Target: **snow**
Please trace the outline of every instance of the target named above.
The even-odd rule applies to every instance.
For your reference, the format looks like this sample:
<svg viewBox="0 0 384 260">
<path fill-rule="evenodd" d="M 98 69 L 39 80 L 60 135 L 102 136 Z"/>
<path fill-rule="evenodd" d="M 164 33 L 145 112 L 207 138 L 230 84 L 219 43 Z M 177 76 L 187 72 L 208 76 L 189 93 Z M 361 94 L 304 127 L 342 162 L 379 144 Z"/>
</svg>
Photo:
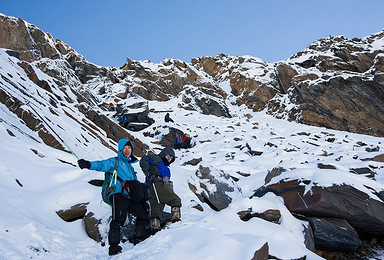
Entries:
<svg viewBox="0 0 384 260">
<path fill-rule="evenodd" d="M 384 163 L 359 160 L 377 155 L 384 151 L 384 138 L 354 134 L 298 124 L 276 119 L 261 112 L 255 113 L 242 106 L 233 106 L 229 101 L 235 97 L 228 96 L 228 106 L 233 117 L 227 118 L 204 115 L 178 107 L 179 98 L 173 98 L 166 102 L 148 101 L 148 107 L 156 110 L 148 115 L 157 121 L 149 129 L 163 129 L 165 111 L 169 111 L 174 123 L 168 124 L 192 135 L 195 146 L 187 150 L 176 150 L 176 160 L 171 166 L 175 192 L 182 198 L 182 221 L 174 224 L 135 246 L 127 242 L 122 244 L 123 252 L 112 259 L 251 259 L 256 251 L 268 241 L 270 255 L 283 259 L 294 259 L 306 255 L 308 259 L 323 259 L 304 247 L 303 222 L 293 217 L 284 205 L 282 198 L 270 193 L 261 198 L 249 198 L 257 188 L 263 185 L 266 173 L 276 167 L 283 167 L 290 170 L 271 180 L 275 183 L 282 178 L 306 178 L 321 186 L 346 183 L 352 185 L 377 199 L 366 186 L 379 191 L 384 189 Z M 89 202 L 88 208 L 98 217 L 108 219 L 110 208 L 101 202 L 100 189 L 86 183 L 92 179 L 103 179 L 103 173 L 79 169 L 76 165 L 77 159 L 97 160 L 115 156 L 114 152 L 104 146 L 95 135 L 104 137 L 107 142 L 116 148 L 116 143 L 109 140 L 104 132 L 95 127 L 93 135 L 79 123 L 88 121 L 77 109 L 73 103 L 67 103 L 62 91 L 53 90 L 65 106 L 57 108 L 51 107 L 59 116 L 50 113 L 48 107 L 49 95 L 30 81 L 24 71 L 16 65 L 17 60 L 8 56 L 4 51 L 0 49 L 0 70 L 1 74 L 29 88 L 24 90 L 30 94 L 29 104 L 22 107 L 32 113 L 31 107 L 39 111 L 40 116 L 46 119 L 74 154 L 50 148 L 14 114 L 4 105 L 0 103 L 0 255 L 0 259 L 107 259 L 109 250 L 88 237 L 84 230 L 82 220 L 64 222 L 55 212 L 80 203 Z M 183 165 L 189 160 L 202 157 L 202 165 L 229 174 L 240 179 L 234 184 L 237 189 L 230 194 L 233 203 L 218 213 L 202 202 L 189 190 L 188 182 L 193 182 L 198 166 Z M 236 213 L 250 208 L 255 212 L 262 212 L 268 209 L 278 209 L 282 216 L 280 224 L 272 223 L 256 217 L 244 223 Z M 351 167 L 369 167 L 369 165 L 376 167 L 376 181 L 348 172 Z M 166 130 L 153 138 L 143 135 L 148 129 L 130 133 L 151 147 L 152 151 L 159 151 L 160 147 L 154 143 Z M 0 78 L 1 90 L 9 92 L 24 102 L 25 94 Z M 48 80 L 55 87 L 54 80 L 39 70 L 36 65 L 34 68 L 40 79 Z M 337 170 L 324 170 L 316 168 L 318 163 L 335 165 Z M 246 143 L 254 150 L 263 152 L 262 156 L 251 156 L 247 151 Z M 257 67 L 247 67 L 252 78 L 260 73 Z M 138 164 L 134 164 L 139 179 L 143 181 L 144 177 Z M 229 81 L 225 81 L 220 86 L 230 95 Z M 380 147 L 380 152 L 366 152 L 365 147 Z M 121 91 L 123 85 L 114 85 L 109 91 Z M 200 203 L 205 211 L 201 212 L 192 207 Z M 109 223 L 102 223 L 101 228 L 107 233 Z M 147 68 L 156 69 L 151 62 L 143 63 Z M 367 146 L 357 146 L 358 141 L 365 142 Z M 77 120 L 72 119 L 64 113 L 64 109 Z M 89 91 L 98 84 L 96 78 Z M 244 178 L 238 172 L 251 174 Z M 335 138 L 334 142 L 326 142 L 329 137 Z M 246 114 L 252 115 L 251 119 L 246 118 Z M 303 131 L 310 135 L 299 135 Z M 110 117 L 112 113 L 102 112 Z M 277 146 L 268 146 L 268 142 Z"/>
</svg>

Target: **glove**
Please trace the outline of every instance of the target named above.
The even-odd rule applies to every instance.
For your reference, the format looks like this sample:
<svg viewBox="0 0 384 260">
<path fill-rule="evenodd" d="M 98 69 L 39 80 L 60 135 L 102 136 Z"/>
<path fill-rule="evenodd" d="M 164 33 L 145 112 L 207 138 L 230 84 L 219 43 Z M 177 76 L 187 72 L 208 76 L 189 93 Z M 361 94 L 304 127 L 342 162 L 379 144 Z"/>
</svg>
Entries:
<svg viewBox="0 0 384 260">
<path fill-rule="evenodd" d="M 156 176 L 152 174 L 148 175 L 148 181 L 151 183 L 153 183 L 156 178 Z"/>
<path fill-rule="evenodd" d="M 169 177 L 168 176 L 164 176 L 162 179 L 163 183 L 165 184 L 169 184 Z"/>
<path fill-rule="evenodd" d="M 81 169 L 88 168 L 86 169 L 90 169 L 91 165 L 92 164 L 88 161 L 83 159 L 79 159 L 81 160 L 78 160 L 78 164 Z"/>
</svg>

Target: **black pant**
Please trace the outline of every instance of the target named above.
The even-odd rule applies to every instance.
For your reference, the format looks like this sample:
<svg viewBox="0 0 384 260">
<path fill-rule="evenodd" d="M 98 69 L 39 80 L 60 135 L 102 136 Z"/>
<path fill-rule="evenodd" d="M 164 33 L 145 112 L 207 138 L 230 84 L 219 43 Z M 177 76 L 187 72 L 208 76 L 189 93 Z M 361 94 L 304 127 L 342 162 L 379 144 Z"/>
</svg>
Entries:
<svg viewBox="0 0 384 260">
<path fill-rule="evenodd" d="M 146 225 L 149 219 L 148 214 L 148 210 L 146 202 L 136 202 L 126 198 L 120 193 L 117 193 L 110 196 L 109 198 L 112 203 L 112 220 L 110 224 L 110 228 L 108 236 L 108 240 L 111 247 L 119 245 L 121 238 L 120 231 L 120 227 L 124 225 L 128 214 L 129 213 L 136 217 L 135 230 L 135 236 L 140 237 L 144 236 L 146 231 Z"/>
</svg>

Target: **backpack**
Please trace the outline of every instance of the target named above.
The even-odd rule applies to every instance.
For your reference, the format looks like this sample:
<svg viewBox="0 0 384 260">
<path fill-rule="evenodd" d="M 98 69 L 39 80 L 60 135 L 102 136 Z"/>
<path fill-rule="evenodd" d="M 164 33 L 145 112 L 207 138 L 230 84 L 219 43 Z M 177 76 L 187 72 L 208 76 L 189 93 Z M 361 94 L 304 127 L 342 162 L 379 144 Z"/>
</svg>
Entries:
<svg viewBox="0 0 384 260">
<path fill-rule="evenodd" d="M 122 184 L 123 180 L 118 176 L 117 175 L 116 171 L 118 167 L 118 159 L 116 156 L 115 161 L 115 165 L 113 173 L 109 172 L 105 172 L 103 185 L 102 186 L 102 192 L 101 190 L 102 199 L 105 203 L 111 206 L 112 206 L 112 202 L 109 199 L 109 195 L 115 191 L 116 187 L 114 186 L 112 186 L 112 184 L 114 177 L 118 179 Z"/>
<path fill-rule="evenodd" d="M 146 184 L 142 183 L 137 180 L 127 180 L 122 183 L 122 195 L 127 198 L 129 194 L 131 200 L 138 202 L 145 201 L 149 199 L 149 195 L 148 190 Z"/>
</svg>

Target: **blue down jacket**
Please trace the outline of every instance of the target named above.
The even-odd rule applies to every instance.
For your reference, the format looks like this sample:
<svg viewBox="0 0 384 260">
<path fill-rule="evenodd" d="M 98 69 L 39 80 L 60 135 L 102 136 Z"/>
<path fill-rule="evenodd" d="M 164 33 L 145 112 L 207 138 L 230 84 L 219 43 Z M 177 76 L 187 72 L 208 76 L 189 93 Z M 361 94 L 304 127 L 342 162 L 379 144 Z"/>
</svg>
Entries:
<svg viewBox="0 0 384 260">
<path fill-rule="evenodd" d="M 118 160 L 118 165 L 117 174 L 123 181 L 128 180 L 137 180 L 136 174 L 131 164 L 139 161 L 134 155 L 133 146 L 128 139 L 123 138 L 118 141 L 118 150 L 117 154 Z M 91 161 L 91 165 L 90 170 L 105 172 L 109 172 L 113 173 L 115 167 L 115 163 L 116 157 L 112 157 L 106 160 L 96 161 Z M 122 152 L 123 148 L 128 142 L 132 148 L 132 155 L 128 158 L 125 157 Z M 115 191 L 110 194 L 117 193 L 121 193 L 121 183 L 117 178 L 116 183 L 114 178 L 111 185 L 116 187 Z"/>
<path fill-rule="evenodd" d="M 173 149 L 169 147 L 165 147 L 158 155 L 156 154 L 152 154 L 142 157 L 140 161 L 140 166 L 144 173 L 146 177 L 146 183 L 148 187 L 151 183 L 150 182 L 151 178 L 154 182 L 158 181 L 161 181 L 164 176 L 165 178 L 165 176 L 169 178 L 171 177 L 171 173 L 169 168 L 168 167 L 175 159 L 175 153 Z M 165 157 L 167 154 L 172 156 L 173 157 L 172 161 L 168 163 Z"/>
</svg>

